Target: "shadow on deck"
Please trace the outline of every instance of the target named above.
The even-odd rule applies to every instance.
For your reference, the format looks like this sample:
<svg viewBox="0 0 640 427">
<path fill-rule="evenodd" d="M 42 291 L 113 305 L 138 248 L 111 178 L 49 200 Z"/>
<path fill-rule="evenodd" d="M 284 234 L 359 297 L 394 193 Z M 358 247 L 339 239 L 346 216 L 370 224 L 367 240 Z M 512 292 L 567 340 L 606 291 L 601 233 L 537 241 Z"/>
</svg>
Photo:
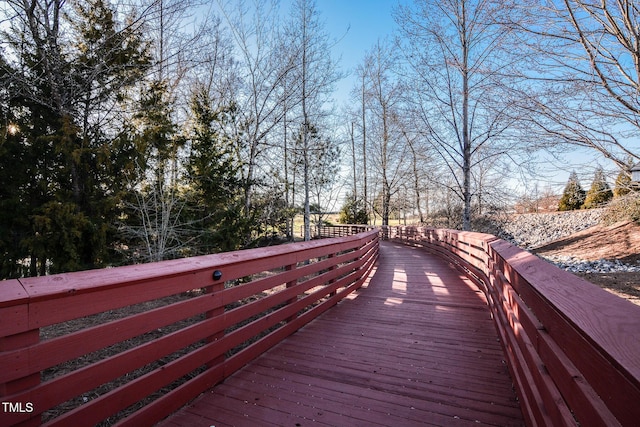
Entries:
<svg viewBox="0 0 640 427">
<path fill-rule="evenodd" d="M 446 262 L 419 249 L 382 241 L 377 268 L 365 285 L 329 311 L 161 423 L 164 427 L 181 426 L 270 425 L 305 426 L 314 423 L 322 425 L 471 425 L 484 424 L 504 426 L 524 424 L 523 419 L 495 327 L 483 293 L 475 284 Z"/>
</svg>

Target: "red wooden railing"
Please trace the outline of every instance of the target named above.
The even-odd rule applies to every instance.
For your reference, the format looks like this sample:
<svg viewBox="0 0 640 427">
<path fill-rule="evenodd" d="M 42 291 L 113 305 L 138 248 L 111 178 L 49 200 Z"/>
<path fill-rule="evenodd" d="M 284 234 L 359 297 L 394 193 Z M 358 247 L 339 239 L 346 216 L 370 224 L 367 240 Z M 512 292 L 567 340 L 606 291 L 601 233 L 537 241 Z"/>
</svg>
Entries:
<svg viewBox="0 0 640 427">
<path fill-rule="evenodd" d="M 506 358 L 528 425 L 563 426 L 636 426 L 640 420 L 640 307 L 614 295 L 494 236 L 485 234 L 415 227 L 389 227 L 382 232 L 387 237 L 422 246 L 455 264 L 483 287 L 503 345 Z"/>
<path fill-rule="evenodd" d="M 130 415 L 119 421 L 119 425 L 150 425 L 171 413 L 307 323 L 362 285 L 378 255 L 378 231 L 371 231 L 353 236 L 140 265 L 0 282 L 0 426 L 39 425 L 42 421 L 51 426 L 92 426 L 101 422 L 112 425 L 112 416 L 128 408 Z M 113 319 L 121 308 L 138 309 L 140 313 Z M 74 319 L 83 318 L 82 325 L 93 322 L 90 327 L 73 331 Z M 50 332 L 60 330 L 66 333 L 45 340 Z M 147 397 L 153 401 L 140 408 L 136 407 Z M 150 310 L 144 306 L 153 301 L 159 305 Z M 96 392 L 115 381 L 111 389 Z M 105 357 L 92 357 L 104 349 Z"/>
<path fill-rule="evenodd" d="M 314 238 L 323 238 L 340 237 L 347 236 L 359 233 L 373 230 L 379 228 L 375 226 L 365 225 L 357 225 L 342 225 L 322 226 L 313 228 L 314 232 Z"/>
</svg>

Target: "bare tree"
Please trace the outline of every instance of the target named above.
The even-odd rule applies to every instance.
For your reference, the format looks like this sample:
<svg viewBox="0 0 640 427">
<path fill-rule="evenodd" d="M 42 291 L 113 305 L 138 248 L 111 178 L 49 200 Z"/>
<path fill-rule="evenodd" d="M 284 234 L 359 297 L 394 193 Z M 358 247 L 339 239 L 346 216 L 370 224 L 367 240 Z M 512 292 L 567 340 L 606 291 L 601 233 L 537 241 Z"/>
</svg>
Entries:
<svg viewBox="0 0 640 427">
<path fill-rule="evenodd" d="M 133 247 L 128 248 L 128 257 L 135 262 L 153 262 L 183 256 L 182 251 L 187 250 L 195 236 L 192 228 L 192 224 L 184 220 L 183 215 L 187 202 L 176 193 L 173 189 L 153 180 L 149 180 L 144 187 L 139 187 L 133 192 L 134 200 L 125 203 L 126 210 L 139 219 L 136 224 L 121 223 L 118 230 L 134 243 Z"/>
<path fill-rule="evenodd" d="M 624 169 L 627 156 L 640 160 L 640 147 L 635 143 L 640 129 L 640 102 L 637 95 L 640 88 L 640 11 L 633 0 L 608 1 L 563 0 L 558 2 L 530 2 L 522 5 L 523 14 L 527 19 L 510 25 L 523 31 L 520 43 L 534 60 L 530 61 L 531 70 L 523 76 L 533 83 L 520 93 L 520 114 L 529 120 L 530 130 L 539 140 L 548 140 L 551 146 L 560 142 L 573 146 L 586 147 L 594 150 Z"/>
<path fill-rule="evenodd" d="M 344 107 L 343 116 L 347 117 L 349 121 L 347 132 L 349 136 L 351 148 L 352 160 L 353 187 L 348 199 L 352 199 L 352 203 L 362 203 L 364 209 L 367 213 L 371 212 L 372 203 L 369 199 L 369 184 L 368 180 L 370 171 L 370 165 L 368 160 L 367 145 L 367 100 L 368 72 L 369 66 L 366 62 L 369 57 L 364 57 L 361 62 L 356 68 L 354 72 L 357 83 L 351 88 L 349 100 L 348 104 Z"/>
<path fill-rule="evenodd" d="M 417 142 L 415 137 L 409 137 L 403 129 L 402 133 L 410 150 L 411 156 L 411 188 L 414 195 L 414 206 L 417 211 L 419 222 L 424 223 L 425 218 L 423 214 L 421 197 L 422 191 L 423 172 L 419 166 L 419 157 L 416 146 Z M 427 200 L 427 207 L 428 205 L 428 198 Z"/>
<path fill-rule="evenodd" d="M 314 148 L 310 152 L 308 169 L 309 171 L 309 191 L 316 211 L 316 225 L 318 233 L 328 213 L 337 200 L 336 194 L 333 190 L 338 180 L 338 171 L 341 160 L 341 155 L 340 148 L 336 140 L 330 137 L 315 134 L 311 128 L 312 133 L 308 136 L 313 139 L 310 145 Z"/>
<path fill-rule="evenodd" d="M 259 158 L 269 149 L 269 139 L 282 123 L 285 115 L 284 103 L 285 99 L 281 91 L 285 79 L 293 68 L 289 55 L 283 54 L 281 41 L 277 30 L 279 13 L 276 1 L 261 0 L 254 2 L 251 8 L 245 1 L 232 1 L 224 2 L 217 0 L 224 16 L 227 26 L 231 32 L 235 47 L 240 84 L 235 97 L 238 108 L 238 133 L 244 140 L 245 146 L 237 155 L 245 164 L 243 180 L 245 188 L 244 193 L 245 214 L 249 214 L 259 167 Z"/>
<path fill-rule="evenodd" d="M 402 50 L 411 73 L 409 83 L 412 88 L 412 115 L 417 123 L 425 141 L 431 145 L 449 171 L 455 185 L 453 189 L 463 203 L 462 229 L 470 230 L 473 193 L 472 169 L 488 156 L 504 156 L 514 148 L 507 134 L 515 119 L 509 114 L 509 103 L 502 88 L 505 82 L 503 69 L 510 65 L 512 60 L 504 49 L 505 41 L 511 33 L 500 24 L 510 9 L 504 2 L 487 0 L 481 1 L 457 0 L 418 0 L 413 8 L 404 6 L 398 8 L 396 16 L 404 40 Z"/>
<path fill-rule="evenodd" d="M 238 73 L 238 64 L 234 56 L 233 42 L 228 31 L 223 25 L 221 18 L 210 14 L 203 23 L 202 28 L 199 32 L 201 48 L 186 79 L 190 97 L 197 93 L 204 91 L 215 104 L 211 106 L 215 110 L 236 105 L 236 97 L 241 83 Z M 229 133 L 229 137 L 238 136 Z"/>
<path fill-rule="evenodd" d="M 354 128 L 354 124 L 355 123 L 351 122 L 349 135 L 351 144 L 352 166 L 352 180 L 353 178 L 352 192 L 353 198 L 357 200 L 358 198 L 358 190 L 357 179 L 358 175 L 357 170 L 357 164 L 356 157 L 357 159 L 356 149 Z"/>
<path fill-rule="evenodd" d="M 358 70 L 362 81 L 361 88 L 360 107 L 361 105 L 361 119 L 362 141 L 362 151 L 363 173 L 363 198 L 365 206 L 365 210 L 369 213 L 368 204 L 368 195 L 367 176 L 368 172 L 367 163 L 367 143 L 366 120 L 366 64 Z"/>
<path fill-rule="evenodd" d="M 405 164 L 402 160 L 407 150 L 404 138 L 401 133 L 400 104 L 402 100 L 401 85 L 394 73 L 394 68 L 396 60 L 389 45 L 379 41 L 367 55 L 365 62 L 368 66 L 366 70 L 365 103 L 370 116 L 368 120 L 368 155 L 373 167 L 377 169 L 381 192 L 378 196 L 380 200 L 378 208 L 381 216 L 383 225 L 388 225 L 389 221 L 392 197 L 400 189 L 400 185 L 405 177 Z"/>
<path fill-rule="evenodd" d="M 300 105 L 300 132 L 301 142 L 300 153 L 302 164 L 302 177 L 304 189 L 304 239 L 308 241 L 311 237 L 310 202 L 310 194 L 312 182 L 312 157 L 319 147 L 314 147 L 314 143 L 322 139 L 313 138 L 314 128 L 320 126 L 326 113 L 323 108 L 323 104 L 327 101 L 334 84 L 340 78 L 336 64 L 331 57 L 329 38 L 328 34 L 319 18 L 319 13 L 313 0 L 297 0 L 293 6 L 290 20 L 285 31 L 285 37 L 289 41 L 288 46 L 292 54 L 287 62 L 293 65 L 293 75 L 299 86 L 288 97 L 294 105 Z"/>
</svg>

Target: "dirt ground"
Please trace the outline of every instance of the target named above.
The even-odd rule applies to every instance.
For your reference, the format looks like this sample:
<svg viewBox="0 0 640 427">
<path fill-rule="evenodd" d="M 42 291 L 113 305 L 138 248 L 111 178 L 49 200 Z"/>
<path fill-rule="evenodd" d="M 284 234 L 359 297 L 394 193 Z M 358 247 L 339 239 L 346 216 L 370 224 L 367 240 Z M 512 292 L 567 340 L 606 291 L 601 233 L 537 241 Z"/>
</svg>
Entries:
<svg viewBox="0 0 640 427">
<path fill-rule="evenodd" d="M 600 259 L 619 260 L 628 264 L 637 264 L 640 260 L 640 225 L 628 221 L 607 226 L 600 225 L 589 228 L 562 239 L 553 242 L 531 251 L 541 255 L 556 255 L 573 256 L 580 259 L 592 261 Z M 625 298 L 640 306 L 640 272 L 621 272 L 619 273 L 583 273 L 577 275 L 617 295 Z"/>
</svg>

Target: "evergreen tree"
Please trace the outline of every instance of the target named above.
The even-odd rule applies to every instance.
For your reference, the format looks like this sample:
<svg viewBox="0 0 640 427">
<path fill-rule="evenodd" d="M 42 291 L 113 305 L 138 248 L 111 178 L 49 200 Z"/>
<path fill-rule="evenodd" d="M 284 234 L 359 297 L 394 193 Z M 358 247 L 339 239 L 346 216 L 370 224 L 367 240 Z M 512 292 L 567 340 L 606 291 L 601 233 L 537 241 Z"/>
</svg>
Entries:
<svg viewBox="0 0 640 427">
<path fill-rule="evenodd" d="M 127 96 L 132 86 L 139 82 L 148 63 L 145 44 L 136 26 L 116 21 L 113 9 L 102 0 L 91 0 L 87 2 L 10 2 L 16 16 L 2 29 L 7 55 L 0 67 L 4 72 L 11 67 L 15 68 L 3 82 L 1 90 L 11 102 L 9 108 L 18 129 L 7 147 L 7 155 L 2 154 L 2 184 L 8 196 L 2 199 L 3 209 L 12 209 L 13 220 L 8 214 L 0 217 L 0 229 L 13 230 L 1 238 L 2 242 L 14 248 L 11 254 L 3 253 L 3 277 L 41 274 L 98 267 L 112 262 L 111 244 L 115 230 L 112 225 L 123 188 L 121 176 L 131 152 L 120 127 L 116 125 L 120 104 Z M 20 271 L 25 260 L 29 260 L 29 269 Z"/>
<path fill-rule="evenodd" d="M 363 200 L 358 198 L 351 194 L 346 197 L 345 203 L 340 211 L 339 218 L 339 222 L 345 224 L 368 224 L 368 216 L 365 204 Z"/>
<path fill-rule="evenodd" d="M 621 170 L 618 174 L 616 178 L 615 185 L 613 192 L 614 197 L 620 197 L 628 194 L 631 190 L 632 181 L 629 172 L 625 170 Z"/>
<path fill-rule="evenodd" d="M 62 229 L 51 226 L 44 230 L 45 223 L 43 219 L 53 209 L 53 205 L 62 191 L 62 185 L 59 180 L 63 156 L 58 150 L 56 144 L 59 140 L 56 135 L 57 114 L 51 108 L 22 95 L 13 79 L 7 79 L 5 88 L 9 98 L 2 106 L 2 128 L 0 132 L 3 137 L 0 141 L 0 251 L 1 257 L 0 278 L 31 276 L 46 273 L 47 262 L 53 266 L 55 256 L 55 265 L 69 263 L 65 258 L 65 253 L 54 243 L 61 240 Z M 9 70 L 9 65 L 5 63 L 0 69 L 5 72 Z"/>
<path fill-rule="evenodd" d="M 574 170 L 570 175 L 559 203 L 558 210 L 560 211 L 564 211 L 580 209 L 584 203 L 586 195 L 579 182 L 577 175 Z"/>
<path fill-rule="evenodd" d="M 125 97 L 131 87 L 140 81 L 149 62 L 142 36 L 127 25 L 120 31 L 112 7 L 101 0 L 95 0 L 87 3 L 77 2 L 72 4 L 75 13 L 71 22 L 78 39 L 68 47 L 75 55 L 67 60 L 68 78 L 62 93 L 69 103 L 61 110 L 54 143 L 56 151 L 60 153 L 61 165 L 57 179 L 61 183 L 53 201 L 45 205 L 35 218 L 39 236 L 48 236 L 46 248 L 50 256 L 52 273 L 100 267 L 111 259 L 110 242 L 115 232 L 112 219 L 116 216 L 122 185 L 122 163 L 130 154 L 120 152 L 121 129 L 111 129 L 108 125 L 113 118 L 110 114 Z"/>
<path fill-rule="evenodd" d="M 155 80 L 150 82 L 141 95 L 139 109 L 135 116 L 139 131 L 136 136 L 136 144 L 145 157 L 144 162 L 141 166 L 144 170 L 152 171 L 153 177 L 149 177 L 157 186 L 172 185 L 176 180 L 176 172 L 175 167 L 179 148 L 184 144 L 184 140 L 180 138 L 178 126 L 174 123 L 172 118 L 174 114 L 172 103 L 169 99 L 169 93 L 166 82 Z"/>
<path fill-rule="evenodd" d="M 27 178 L 22 174 L 17 174 L 18 170 L 10 166 L 22 161 L 20 153 L 19 133 L 16 119 L 12 113 L 9 82 L 11 74 L 15 72 L 6 62 L 2 51 L 0 51 L 0 89 L 0 112 L 0 279 L 20 276 L 18 260 L 24 257 L 18 248 L 22 229 L 16 222 L 16 217 L 21 218 L 23 204 L 20 199 L 20 189 Z"/>
<path fill-rule="evenodd" d="M 22 103 L 8 99 L 3 96 L 0 100 L 0 279 L 20 277 L 28 274 L 28 270 L 19 261 L 29 258 L 29 252 L 24 248 L 23 241 L 30 234 L 29 213 L 29 205 L 36 200 L 35 194 L 31 195 L 32 189 L 29 185 L 31 181 L 29 164 L 37 159 L 33 150 L 29 150 L 26 142 L 29 134 L 29 128 L 23 125 L 27 123 L 14 114 L 16 104 Z M 0 68 L 0 82 L 5 83 L 7 74 L 11 72 L 4 63 Z M 7 95 L 9 91 L 0 90 L 0 96 Z"/>
<path fill-rule="evenodd" d="M 600 207 L 613 198 L 613 194 L 607 182 L 602 168 L 598 168 L 595 173 L 594 179 L 590 188 L 586 195 L 585 202 L 584 200 L 583 208 L 588 209 Z"/>
<path fill-rule="evenodd" d="M 619 173 L 616 178 L 615 185 L 613 192 L 614 197 L 620 197 L 628 194 L 632 191 L 636 190 L 639 188 L 637 183 L 632 183 L 631 177 L 630 170 L 634 163 L 634 159 L 631 157 L 629 157 L 626 162 L 626 168 L 621 169 Z"/>
<path fill-rule="evenodd" d="M 235 155 L 239 143 L 225 133 L 225 127 L 231 123 L 236 112 L 234 106 L 224 108 L 214 109 L 209 95 L 203 90 L 198 90 L 190 102 L 194 122 L 190 140 L 190 155 L 186 166 L 188 181 L 194 194 L 191 206 L 191 216 L 195 225 L 200 231 L 198 252 L 206 253 L 235 250 L 244 245 L 243 239 L 250 231 L 251 220 L 242 214 L 243 208 L 241 166 Z"/>
<path fill-rule="evenodd" d="M 120 224 L 120 232 L 129 247 L 128 255 L 134 259 L 149 262 L 184 256 L 189 254 L 188 248 L 191 238 L 191 233 L 186 216 L 187 194 L 180 184 L 179 150 L 184 144 L 184 138 L 180 135 L 178 126 L 173 122 L 173 104 L 168 98 L 166 83 L 154 79 L 140 96 L 139 108 L 134 118 L 137 126 L 132 142 L 138 153 L 138 157 L 134 157 L 135 171 L 131 173 L 128 184 L 130 192 L 125 202 L 126 220 Z"/>
</svg>

